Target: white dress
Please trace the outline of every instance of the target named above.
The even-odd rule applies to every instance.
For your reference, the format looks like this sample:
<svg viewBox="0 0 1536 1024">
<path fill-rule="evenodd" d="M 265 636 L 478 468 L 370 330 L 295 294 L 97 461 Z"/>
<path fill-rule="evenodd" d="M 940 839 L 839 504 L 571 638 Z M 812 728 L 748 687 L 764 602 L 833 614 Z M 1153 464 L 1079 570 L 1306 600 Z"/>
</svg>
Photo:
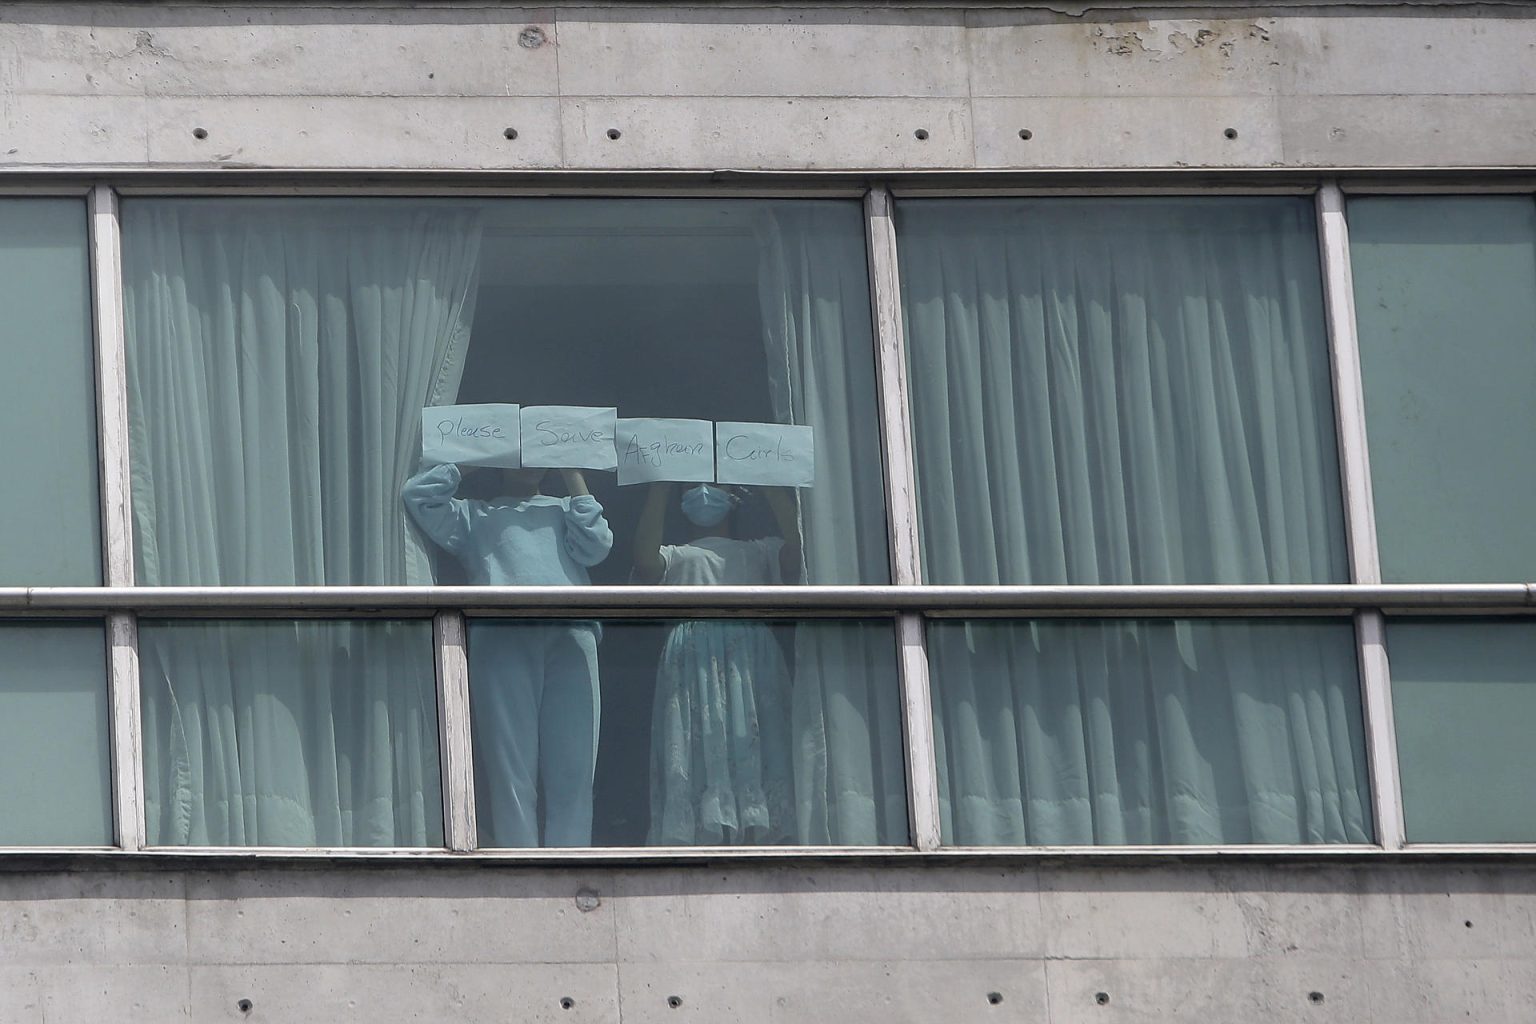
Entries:
<svg viewBox="0 0 1536 1024">
<path fill-rule="evenodd" d="M 723 619 L 681 622 L 669 634 L 659 663 L 653 713 L 650 844 L 655 845 L 723 845 L 787 843 L 792 837 L 793 803 L 789 729 L 790 715 L 789 672 L 775 631 L 763 622 Z M 708 536 L 683 545 L 661 547 L 664 585 L 755 585 L 780 583 L 779 553 L 784 541 L 778 537 L 748 541 Z"/>
</svg>

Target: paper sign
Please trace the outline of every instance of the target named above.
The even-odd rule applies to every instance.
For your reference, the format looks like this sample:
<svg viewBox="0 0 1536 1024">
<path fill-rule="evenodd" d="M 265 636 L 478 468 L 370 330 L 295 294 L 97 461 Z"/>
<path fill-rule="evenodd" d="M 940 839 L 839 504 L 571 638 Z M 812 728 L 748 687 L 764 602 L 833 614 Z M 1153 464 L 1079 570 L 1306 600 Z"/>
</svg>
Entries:
<svg viewBox="0 0 1536 1024">
<path fill-rule="evenodd" d="M 714 440 L 713 425 L 710 421 L 685 419 L 626 418 L 617 420 L 616 449 L 618 464 L 618 485 L 625 485 L 656 481 L 712 481 L 714 477 Z"/>
<path fill-rule="evenodd" d="M 519 406 L 515 404 L 478 404 L 430 407 L 422 409 L 422 459 L 429 464 L 457 463 L 462 465 L 519 468 L 520 428 Z"/>
<path fill-rule="evenodd" d="M 798 487 L 809 486 L 814 480 L 814 441 L 812 427 L 769 423 L 718 422 L 716 426 L 716 479 L 722 483 L 753 484 Z"/>
<path fill-rule="evenodd" d="M 521 412 L 522 462 L 523 467 L 613 470 L 617 467 L 615 444 L 616 409 L 611 407 L 536 406 L 523 408 Z"/>
</svg>

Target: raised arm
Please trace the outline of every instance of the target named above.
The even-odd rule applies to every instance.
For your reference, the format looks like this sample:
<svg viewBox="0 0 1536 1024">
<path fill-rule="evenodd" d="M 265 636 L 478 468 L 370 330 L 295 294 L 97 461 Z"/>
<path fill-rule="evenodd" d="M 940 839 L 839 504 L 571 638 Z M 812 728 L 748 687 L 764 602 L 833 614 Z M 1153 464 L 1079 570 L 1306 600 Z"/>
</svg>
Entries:
<svg viewBox="0 0 1536 1024">
<path fill-rule="evenodd" d="M 636 529 L 634 544 L 634 564 L 633 577 L 636 583 L 653 584 L 660 582 L 665 570 L 665 564 L 660 554 L 661 543 L 667 508 L 674 486 L 667 482 L 654 482 L 650 486 Z"/>
<path fill-rule="evenodd" d="M 402 492 L 402 499 L 410 515 L 432 541 L 450 553 L 458 553 L 467 541 L 469 533 L 469 514 L 467 501 L 453 497 L 462 478 L 459 468 L 451 463 L 425 468 L 407 481 Z"/>
<path fill-rule="evenodd" d="M 763 493 L 777 524 L 784 543 L 779 552 L 780 570 L 781 577 L 785 583 L 800 583 L 802 575 L 802 540 L 799 526 L 797 498 L 792 488 L 778 487 L 765 487 Z"/>
<path fill-rule="evenodd" d="M 565 542 L 568 553 L 578 564 L 589 567 L 597 565 L 606 559 L 612 548 L 613 536 L 600 502 L 590 493 L 582 473 L 575 469 L 561 471 L 569 494 L 569 506 L 566 516 Z"/>
</svg>

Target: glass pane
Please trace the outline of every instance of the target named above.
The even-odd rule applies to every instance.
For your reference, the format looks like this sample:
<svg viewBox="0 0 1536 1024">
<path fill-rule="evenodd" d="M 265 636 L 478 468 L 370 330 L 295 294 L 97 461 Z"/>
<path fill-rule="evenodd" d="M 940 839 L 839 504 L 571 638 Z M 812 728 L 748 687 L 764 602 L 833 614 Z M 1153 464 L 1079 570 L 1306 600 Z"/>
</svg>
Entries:
<svg viewBox="0 0 1536 1024">
<path fill-rule="evenodd" d="M 0 504 L 0 535 L 14 540 L 0 549 L 0 586 L 101 584 L 96 418 L 90 297 L 87 274 L 86 211 L 82 201 L 69 199 L 0 199 L 0 349 L 6 356 L 6 372 L 0 375 L 0 435 L 10 439 L 0 452 L 0 475 L 16 489 L 17 496 Z M 46 501 L 34 495 L 46 484 Z"/>
<path fill-rule="evenodd" d="M 589 846 L 906 845 L 908 832 L 894 630 L 888 621 L 710 619 L 698 621 L 474 621 L 469 630 L 470 682 L 479 838 L 481 847 Z"/>
<path fill-rule="evenodd" d="M 1528 621 L 1458 620 L 1390 620 L 1387 631 L 1395 722 L 1408 840 L 1415 842 L 1536 842 L 1536 745 L 1530 736 L 1536 719 L 1536 629 Z"/>
<path fill-rule="evenodd" d="M 0 846 L 105 846 L 113 842 L 110 778 L 105 639 L 101 623 L 12 623 L 0 624 Z"/>
<path fill-rule="evenodd" d="M 1353 629 L 1346 621 L 1224 620 L 990 620 L 933 622 L 928 635 L 944 842 L 957 845 L 1106 845 L 1359 843 L 1371 840 L 1369 785 L 1366 772 Z"/>
<path fill-rule="evenodd" d="M 1529 197 L 1358 198 L 1349 203 L 1351 251 L 1382 577 L 1389 582 L 1480 582 L 1529 579 L 1536 575 L 1536 538 L 1529 526 L 1529 510 L 1536 502 L 1536 457 L 1528 439 L 1536 428 L 1536 203 Z"/>
<path fill-rule="evenodd" d="M 444 845 L 432 629 L 429 621 L 143 621 L 139 627 L 148 841 L 159 846 L 431 847 Z"/>
<path fill-rule="evenodd" d="M 1309 199 L 1277 198 L 920 200 L 899 203 L 899 239 L 925 580 L 942 584 L 1310 583 L 1348 579 L 1313 207 Z"/>
<path fill-rule="evenodd" d="M 194 200 L 128 200 L 123 208 L 138 579 L 144 584 L 709 583 L 883 583 L 889 581 L 863 222 L 858 202 L 721 200 Z M 424 409 L 472 406 L 433 414 L 424 452 Z"/>
</svg>

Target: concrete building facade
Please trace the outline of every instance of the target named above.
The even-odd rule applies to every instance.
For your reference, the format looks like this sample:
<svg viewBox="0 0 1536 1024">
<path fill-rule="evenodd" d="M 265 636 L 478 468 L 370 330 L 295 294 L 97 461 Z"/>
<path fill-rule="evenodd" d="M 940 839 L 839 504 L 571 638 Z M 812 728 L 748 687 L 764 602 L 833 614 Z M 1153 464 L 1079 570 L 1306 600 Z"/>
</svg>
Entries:
<svg viewBox="0 0 1536 1024">
<path fill-rule="evenodd" d="M 1382 570 L 1371 512 L 1346 208 L 1353 196 L 1525 196 L 1536 194 L 1536 8 L 1505 2 L 1057 3 L 564 4 L 523 8 L 501 3 L 19 4 L 0 9 L 0 197 L 74 197 L 89 209 L 102 546 L 100 587 L 0 578 L 6 619 L 87 619 L 106 631 L 111 844 L 20 843 L 0 853 L 0 1019 L 8 1021 L 1043 1021 L 1519 1022 L 1536 1020 L 1536 824 L 1522 819 L 1507 834 L 1416 841 L 1395 732 L 1388 642 L 1393 616 L 1471 615 L 1517 628 L 1536 602 L 1517 554 L 1506 577 L 1408 583 Z M 833 199 L 862 204 L 870 271 L 891 561 L 889 580 L 772 594 L 741 586 L 718 596 L 491 591 L 465 599 L 444 588 L 146 586 L 130 487 L 121 208 L 150 196 Z M 1215 586 L 933 586 L 922 583 L 897 252 L 907 198 L 1303 196 L 1316 212 L 1321 304 L 1329 338 L 1348 573 L 1338 582 Z M 897 639 L 907 830 L 895 843 L 685 848 L 477 849 L 463 612 L 516 614 L 539 602 L 570 615 L 729 613 L 884 615 Z M 1368 841 L 963 845 L 945 841 L 924 635 L 931 619 L 1009 614 L 1065 616 L 1330 614 L 1355 628 Z M 441 840 L 413 850 L 330 844 L 264 850 L 211 841 L 158 845 L 147 819 L 139 620 L 218 615 L 280 617 L 402 614 L 435 622 L 444 807 Z"/>
</svg>

